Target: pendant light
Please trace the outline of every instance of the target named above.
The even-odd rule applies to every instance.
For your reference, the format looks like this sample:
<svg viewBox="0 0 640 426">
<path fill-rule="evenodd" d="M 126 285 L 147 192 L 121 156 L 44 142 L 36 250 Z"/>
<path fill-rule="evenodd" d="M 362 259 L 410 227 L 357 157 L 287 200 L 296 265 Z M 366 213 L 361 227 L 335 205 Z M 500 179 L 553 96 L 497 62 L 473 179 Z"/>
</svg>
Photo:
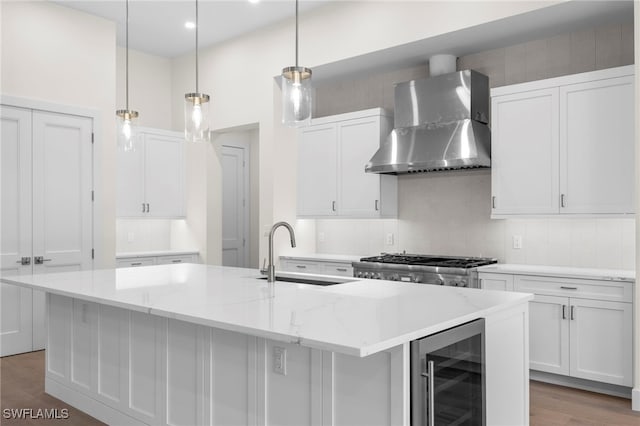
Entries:
<svg viewBox="0 0 640 426">
<path fill-rule="evenodd" d="M 282 74 L 282 123 L 290 127 L 295 127 L 309 122 L 311 118 L 312 108 L 312 92 L 311 77 L 312 73 L 311 69 L 298 66 L 298 0 L 295 1 L 295 66 L 287 67 L 283 69 Z"/>
<path fill-rule="evenodd" d="M 193 142 L 207 142 L 209 139 L 209 95 L 199 92 L 198 85 L 198 32 L 199 28 L 198 17 L 198 1 L 196 0 L 195 5 L 196 9 L 195 34 L 195 73 L 196 89 L 194 93 L 189 93 L 185 94 L 185 107 L 184 111 L 185 127 L 185 140 Z"/>
<path fill-rule="evenodd" d="M 126 102 L 125 109 L 116 110 L 116 114 L 118 143 L 118 148 L 124 151 L 131 151 L 135 148 L 134 143 L 136 120 L 140 114 L 136 111 L 129 109 L 129 34 L 128 30 L 129 22 L 129 0 L 126 0 L 126 85 L 125 89 L 126 95 Z"/>
</svg>

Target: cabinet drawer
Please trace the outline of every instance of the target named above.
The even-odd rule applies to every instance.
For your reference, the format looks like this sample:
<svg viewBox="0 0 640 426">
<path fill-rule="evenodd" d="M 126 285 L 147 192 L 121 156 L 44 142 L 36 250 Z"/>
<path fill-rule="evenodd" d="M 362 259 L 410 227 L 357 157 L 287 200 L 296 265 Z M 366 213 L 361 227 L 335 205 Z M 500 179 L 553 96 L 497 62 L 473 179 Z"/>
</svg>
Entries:
<svg viewBox="0 0 640 426">
<path fill-rule="evenodd" d="M 118 259 L 116 263 L 117 263 L 117 267 L 128 267 L 149 266 L 155 264 L 155 259 L 152 257 L 143 257 L 141 258 L 134 258 Z"/>
<path fill-rule="evenodd" d="M 282 269 L 286 271 L 306 273 L 310 273 L 319 274 L 323 273 L 322 268 L 319 264 L 314 262 L 296 261 L 287 260 L 282 262 Z"/>
<path fill-rule="evenodd" d="M 178 256 L 158 256 L 156 264 L 160 265 L 162 264 L 166 264 L 189 263 L 194 263 L 195 261 L 193 255 L 182 255 Z"/>
<path fill-rule="evenodd" d="M 590 299 L 631 302 L 633 295 L 633 283 L 629 282 L 619 281 L 574 279 L 566 278 L 549 277 L 529 276 L 523 275 L 521 276 L 516 276 L 514 282 L 514 290 L 524 292 Z"/>
<path fill-rule="evenodd" d="M 323 273 L 327 275 L 346 276 L 353 277 L 353 268 L 351 264 L 333 263 L 325 263 L 323 266 Z"/>
</svg>

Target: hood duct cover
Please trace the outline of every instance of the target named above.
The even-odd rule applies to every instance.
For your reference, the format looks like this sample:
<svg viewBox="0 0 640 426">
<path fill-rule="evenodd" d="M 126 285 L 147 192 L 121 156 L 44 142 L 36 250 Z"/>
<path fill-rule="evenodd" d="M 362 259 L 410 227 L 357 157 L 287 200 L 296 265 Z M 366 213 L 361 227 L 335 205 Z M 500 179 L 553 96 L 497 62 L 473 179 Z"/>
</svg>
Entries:
<svg viewBox="0 0 640 426">
<path fill-rule="evenodd" d="M 395 128 L 386 141 L 374 155 L 365 167 L 366 172 L 396 174 L 467 168 L 490 167 L 490 131 L 487 125 L 489 113 L 489 98 L 488 77 L 471 70 L 467 70 L 420 80 L 416 80 L 397 84 L 395 88 Z"/>
</svg>

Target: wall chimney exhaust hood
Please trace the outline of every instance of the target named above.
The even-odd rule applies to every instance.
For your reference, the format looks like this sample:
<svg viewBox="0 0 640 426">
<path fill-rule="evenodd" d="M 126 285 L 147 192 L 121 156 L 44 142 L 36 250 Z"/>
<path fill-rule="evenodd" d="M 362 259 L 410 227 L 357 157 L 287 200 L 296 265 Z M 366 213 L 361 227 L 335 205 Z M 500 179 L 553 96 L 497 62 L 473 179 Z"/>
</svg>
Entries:
<svg viewBox="0 0 640 426">
<path fill-rule="evenodd" d="M 473 70 L 466 70 L 395 84 L 395 100 L 394 128 L 387 140 L 373 156 L 365 168 L 365 172 L 374 173 L 398 174 L 469 168 L 483 168 L 490 167 L 490 130 L 487 125 L 489 118 L 489 90 L 488 77 Z"/>
</svg>

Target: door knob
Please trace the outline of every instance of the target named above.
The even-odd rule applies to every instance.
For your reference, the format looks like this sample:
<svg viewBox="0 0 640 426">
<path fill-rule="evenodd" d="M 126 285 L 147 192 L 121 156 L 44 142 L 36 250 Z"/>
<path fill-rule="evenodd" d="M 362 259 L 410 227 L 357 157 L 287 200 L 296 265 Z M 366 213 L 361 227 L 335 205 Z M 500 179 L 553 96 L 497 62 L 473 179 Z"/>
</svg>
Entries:
<svg viewBox="0 0 640 426">
<path fill-rule="evenodd" d="M 34 259 L 34 264 L 42 264 L 45 262 L 51 261 L 53 259 L 44 259 L 44 257 L 42 256 L 35 256 Z"/>
<path fill-rule="evenodd" d="M 18 263 L 24 266 L 32 264 L 31 263 L 31 258 L 29 257 L 21 257 L 21 259 L 15 263 Z"/>
</svg>

